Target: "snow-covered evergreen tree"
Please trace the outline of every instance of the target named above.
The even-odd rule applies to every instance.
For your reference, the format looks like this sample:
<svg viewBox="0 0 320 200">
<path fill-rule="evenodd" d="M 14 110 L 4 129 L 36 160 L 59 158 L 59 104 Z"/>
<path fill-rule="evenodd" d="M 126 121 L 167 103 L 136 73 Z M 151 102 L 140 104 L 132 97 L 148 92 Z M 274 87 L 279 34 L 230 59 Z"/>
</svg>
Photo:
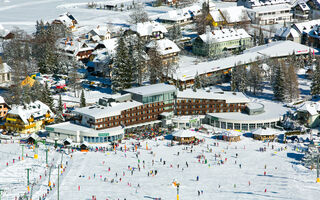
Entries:
<svg viewBox="0 0 320 200">
<path fill-rule="evenodd" d="M 84 90 L 82 90 L 80 101 L 80 107 L 85 107 L 86 105 L 86 101 L 84 93 Z"/>
<path fill-rule="evenodd" d="M 291 102 L 295 99 L 299 98 L 299 92 L 300 94 L 298 79 L 297 81 L 297 76 L 294 65 L 292 64 L 290 64 L 287 70 L 286 77 L 286 88 L 286 93 L 287 91 L 288 100 Z"/>
<path fill-rule="evenodd" d="M 45 82 L 45 86 L 43 88 L 42 94 L 40 98 L 40 101 L 47 105 L 48 107 L 49 105 L 49 107 L 54 113 L 54 104 L 51 92 L 47 83 L 48 82 Z"/>
<path fill-rule="evenodd" d="M 194 83 L 192 87 L 193 91 L 197 91 L 196 90 L 201 88 L 201 84 L 199 75 L 197 74 L 199 73 L 197 73 L 194 79 Z"/>
<path fill-rule="evenodd" d="M 169 38 L 174 41 L 176 41 L 182 38 L 181 28 L 179 24 L 174 24 L 170 30 L 169 28 Z"/>
<path fill-rule="evenodd" d="M 275 68 L 275 74 L 273 86 L 273 91 L 275 99 L 280 101 L 284 101 L 285 99 L 285 80 L 284 67 L 284 63 L 282 62 L 281 61 L 279 66 L 278 64 Z"/>
<path fill-rule="evenodd" d="M 256 95 L 257 92 L 261 92 L 263 87 L 263 83 L 262 74 L 261 76 L 262 71 L 258 64 L 259 63 L 254 63 L 250 66 L 249 77 L 249 81 L 250 90 L 252 89 L 253 94 Z"/>
<path fill-rule="evenodd" d="M 136 82 L 140 85 L 142 85 L 142 82 L 146 75 L 145 76 L 146 68 L 146 61 L 147 55 L 144 49 L 145 49 L 145 42 L 142 38 L 137 35 L 138 36 L 134 38 L 134 43 L 133 45 L 132 54 L 130 54 L 132 57 L 133 62 L 136 73 Z"/>
<path fill-rule="evenodd" d="M 158 51 L 157 52 L 157 47 L 156 47 L 149 49 L 148 53 L 149 59 L 148 64 L 148 68 L 149 80 L 151 84 L 153 84 L 157 83 L 158 80 L 162 80 L 163 74 L 163 65 L 161 57 Z"/>
<path fill-rule="evenodd" d="M 63 112 L 63 107 L 62 98 L 61 94 L 59 94 L 58 105 L 58 109 L 57 109 L 60 114 L 64 113 Z"/>
<path fill-rule="evenodd" d="M 130 55 L 130 49 L 126 46 L 125 42 L 125 38 L 123 35 L 119 38 L 116 50 L 116 54 L 114 58 L 114 60 L 111 79 L 112 81 L 112 88 L 113 92 L 117 92 L 131 87 L 133 82 L 134 82 L 134 75 L 136 71 L 134 69 L 134 65 Z"/>
<path fill-rule="evenodd" d="M 247 72 L 246 68 L 243 66 L 235 66 L 232 71 L 231 78 L 231 88 L 233 91 L 246 92 L 247 90 L 248 83 Z"/>
<path fill-rule="evenodd" d="M 311 89 L 311 94 L 314 95 L 319 95 L 320 93 L 320 63 L 319 60 L 314 71 L 313 72 L 312 80 Z"/>
<path fill-rule="evenodd" d="M 262 45 L 265 44 L 263 31 L 260 25 L 259 32 L 258 45 Z"/>
</svg>

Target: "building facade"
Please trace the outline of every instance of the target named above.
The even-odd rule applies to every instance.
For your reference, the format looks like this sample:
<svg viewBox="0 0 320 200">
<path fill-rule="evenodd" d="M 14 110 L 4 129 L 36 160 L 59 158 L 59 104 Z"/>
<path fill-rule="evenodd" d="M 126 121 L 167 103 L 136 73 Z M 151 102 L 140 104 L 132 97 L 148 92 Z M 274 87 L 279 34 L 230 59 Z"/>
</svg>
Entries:
<svg viewBox="0 0 320 200">
<path fill-rule="evenodd" d="M 270 5 L 255 7 L 251 9 L 248 9 L 248 13 L 253 23 L 258 24 L 265 25 L 270 24 L 274 24 L 287 22 L 291 22 L 293 18 L 293 14 L 291 12 L 291 6 L 288 4 L 278 4 L 274 5 Z"/>
<path fill-rule="evenodd" d="M 245 108 L 245 106 L 250 100 L 240 92 L 225 92 L 227 91 L 211 93 L 213 92 L 199 91 L 195 92 L 191 89 L 186 89 L 186 90 L 178 92 L 177 97 L 176 111 L 176 115 L 205 115 L 208 113 L 231 112 L 239 112 Z"/>
<path fill-rule="evenodd" d="M 251 36 L 243 29 L 224 29 L 220 30 L 214 30 L 211 32 L 206 33 L 199 36 L 194 40 L 192 48 L 193 53 L 197 55 L 204 56 L 210 56 L 210 57 L 222 55 L 225 52 L 231 51 L 235 52 L 239 52 L 245 49 L 249 48 L 253 45 Z"/>
<path fill-rule="evenodd" d="M 27 134 L 33 133 L 42 129 L 44 129 L 44 125 L 47 124 L 52 123 L 54 120 L 54 115 L 52 111 L 51 111 L 49 107 L 40 101 L 36 101 L 29 104 L 22 106 L 13 106 L 11 110 L 7 114 L 5 126 L 6 130 L 24 134 L 29 133 Z"/>
<path fill-rule="evenodd" d="M 98 105 L 76 109 L 74 112 L 75 116 L 72 123 L 48 126 L 46 129 L 50 132 L 50 137 L 60 137 L 64 139 L 68 137 L 76 141 L 81 142 L 85 141 L 90 142 L 105 142 L 117 140 L 122 138 L 125 131 L 129 131 L 133 128 L 143 126 L 157 124 L 161 124 L 160 115 L 163 113 L 173 113 L 174 107 L 174 100 L 176 96 L 176 89 L 173 85 L 159 84 L 145 86 L 124 90 L 122 95 L 113 98 L 105 99 L 100 99 Z M 74 127 L 71 131 L 70 126 Z"/>
</svg>

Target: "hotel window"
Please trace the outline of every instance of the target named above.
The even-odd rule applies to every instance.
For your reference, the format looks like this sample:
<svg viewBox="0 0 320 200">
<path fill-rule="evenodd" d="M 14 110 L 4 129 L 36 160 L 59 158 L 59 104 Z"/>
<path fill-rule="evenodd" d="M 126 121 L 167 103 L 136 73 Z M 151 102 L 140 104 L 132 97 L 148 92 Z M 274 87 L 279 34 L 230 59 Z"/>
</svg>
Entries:
<svg viewBox="0 0 320 200">
<path fill-rule="evenodd" d="M 257 123 L 257 128 L 259 128 L 263 126 L 263 123 Z"/>
<path fill-rule="evenodd" d="M 227 123 L 227 129 L 233 129 L 233 123 Z"/>
<path fill-rule="evenodd" d="M 239 123 L 235 123 L 234 126 L 235 131 L 236 130 L 240 130 L 240 124 Z"/>
<path fill-rule="evenodd" d="M 248 130 L 248 124 L 242 124 L 241 127 L 242 130 Z"/>
<path fill-rule="evenodd" d="M 256 128 L 256 124 L 249 124 L 249 130 L 252 130 Z"/>
<path fill-rule="evenodd" d="M 226 123 L 225 122 L 221 122 L 221 128 L 226 129 Z"/>
</svg>

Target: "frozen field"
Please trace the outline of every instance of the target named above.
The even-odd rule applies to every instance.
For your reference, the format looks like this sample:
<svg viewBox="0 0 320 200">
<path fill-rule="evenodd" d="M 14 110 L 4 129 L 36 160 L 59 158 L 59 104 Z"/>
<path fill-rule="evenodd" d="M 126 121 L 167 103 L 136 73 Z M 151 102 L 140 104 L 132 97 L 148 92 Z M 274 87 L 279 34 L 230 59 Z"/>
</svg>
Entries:
<svg viewBox="0 0 320 200">
<path fill-rule="evenodd" d="M 34 32 L 36 23 L 37 20 L 52 21 L 60 15 L 66 12 L 70 12 L 78 21 L 80 27 L 87 26 L 91 27 L 99 25 L 103 25 L 110 23 L 115 27 L 128 26 L 128 22 L 130 11 L 114 11 L 106 10 L 88 9 L 87 6 L 88 0 L 31 0 L 33 1 L 25 0 L 0 0 L 0 23 L 6 28 L 11 29 L 14 27 L 18 27 L 25 30 L 30 33 Z M 145 6 L 150 18 L 157 18 L 157 15 L 162 14 L 169 10 L 174 9 L 166 6 L 158 7 Z M 144 0 L 140 2 L 145 2 Z"/>
<path fill-rule="evenodd" d="M 205 143 L 193 147 L 192 154 L 189 146 L 186 151 L 186 146 L 167 146 L 169 140 L 159 141 L 148 141 L 148 150 L 146 150 L 146 144 L 142 141 L 142 148 L 137 148 L 140 155 L 136 158 L 136 152 L 132 151 L 133 146 L 127 140 L 126 147 L 131 149 L 126 152 L 118 150 L 114 153 L 91 152 L 85 153 L 79 152 L 73 153 L 72 158 L 64 154 L 63 162 L 68 161 L 68 165 L 60 180 L 60 199 L 88 200 L 94 195 L 99 199 L 153 199 L 157 198 L 166 199 L 176 199 L 176 189 L 172 183 L 175 178 L 180 184 L 180 199 L 294 199 L 317 199 L 320 194 L 319 184 L 315 183 L 316 177 L 316 171 L 311 171 L 302 166 L 295 158 L 301 156 L 299 152 L 294 152 L 290 146 L 285 150 L 285 145 L 276 143 L 265 143 L 254 141 L 250 138 L 243 137 L 239 143 L 227 143 L 204 136 Z M 12 165 L 6 166 L 7 161 L 12 162 L 10 157 L 16 157 L 20 154 L 21 150 L 18 144 L 1 144 L 0 177 L 0 187 L 8 190 L 3 194 L 3 199 L 10 199 L 26 191 L 26 167 L 32 167 L 32 179 L 37 179 L 38 183 L 34 188 L 33 199 L 38 199 L 40 195 L 46 192 L 48 175 L 38 181 L 40 175 L 48 171 L 45 165 L 45 154 L 40 152 L 39 159 L 35 160 L 31 157 Z M 55 158 L 54 165 L 60 160 L 60 153 L 52 151 L 48 160 Z M 56 186 L 50 193 L 47 199 L 57 199 Z M 198 155 L 203 155 L 208 160 L 206 165 L 204 158 L 198 160 Z M 52 175 L 51 179 L 56 185 L 57 177 Z M 266 152 L 260 152 L 259 147 L 266 147 Z M 52 168 L 53 174 L 57 175 L 57 168 Z M 157 171 L 157 175 L 151 175 L 150 170 Z M 219 160 L 227 161 L 223 164 L 218 164 Z M 198 190 L 204 192 L 198 197 Z M 214 142 L 219 142 L 219 146 L 214 146 Z M 27 152 L 31 155 L 33 150 L 27 150 Z M 215 159 L 215 154 L 222 156 Z M 195 180 L 199 175 L 199 181 Z M 137 169 L 140 164 L 140 171 Z M 282 146 L 283 151 L 279 151 Z M 145 161 L 145 167 L 142 166 Z"/>
</svg>

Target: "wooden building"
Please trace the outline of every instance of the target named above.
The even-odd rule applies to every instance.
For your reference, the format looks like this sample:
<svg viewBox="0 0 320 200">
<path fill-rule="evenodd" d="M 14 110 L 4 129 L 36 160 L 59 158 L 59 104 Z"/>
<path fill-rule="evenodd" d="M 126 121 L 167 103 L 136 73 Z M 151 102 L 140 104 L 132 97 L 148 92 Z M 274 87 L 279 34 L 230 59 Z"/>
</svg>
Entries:
<svg viewBox="0 0 320 200">
<path fill-rule="evenodd" d="M 280 132 L 279 130 L 268 128 L 259 128 L 253 131 L 252 132 L 253 139 L 257 140 L 266 141 L 266 140 L 273 141 L 277 136 Z"/>
<path fill-rule="evenodd" d="M 240 137 L 241 133 L 237 131 L 231 130 L 226 130 L 222 132 L 218 135 L 218 139 L 219 139 L 229 142 L 236 142 L 240 141 Z"/>
<path fill-rule="evenodd" d="M 33 133 L 42 129 L 44 129 L 44 125 L 50 123 L 54 122 L 54 115 L 48 106 L 43 103 L 39 101 L 35 101 L 35 102 L 22 106 L 13 106 L 11 110 L 9 111 L 7 116 L 6 119 L 5 128 L 9 131 L 13 131 L 19 133 Z"/>
<path fill-rule="evenodd" d="M 180 145 L 181 144 L 191 144 L 195 142 L 196 141 L 196 137 L 195 137 L 196 135 L 194 131 L 186 130 L 180 130 L 176 131 L 172 134 L 173 138 L 174 141 L 178 141 Z"/>
</svg>

